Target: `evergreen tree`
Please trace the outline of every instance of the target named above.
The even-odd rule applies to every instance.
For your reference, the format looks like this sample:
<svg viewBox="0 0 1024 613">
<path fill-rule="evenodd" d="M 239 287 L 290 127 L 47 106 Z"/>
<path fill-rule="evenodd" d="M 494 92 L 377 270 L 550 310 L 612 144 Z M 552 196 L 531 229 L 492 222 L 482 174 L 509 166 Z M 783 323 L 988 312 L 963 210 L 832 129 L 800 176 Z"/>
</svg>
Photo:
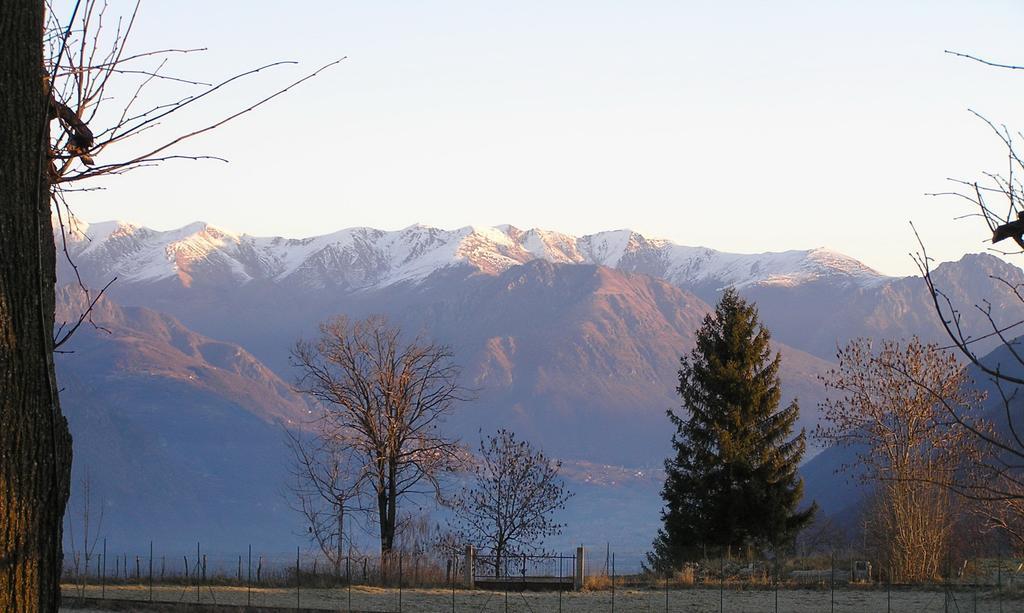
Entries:
<svg viewBox="0 0 1024 613">
<path fill-rule="evenodd" d="M 667 412 L 676 429 L 672 442 L 676 454 L 665 461 L 667 476 L 662 494 L 666 506 L 662 513 L 663 526 L 655 540 L 647 562 L 657 570 L 668 570 L 708 547 L 782 547 L 792 543 L 798 531 L 811 520 L 817 505 L 797 512 L 804 485 L 796 470 L 805 450 L 805 432 L 791 436 L 799 411 L 796 400 L 780 410 L 779 354 L 772 355 L 768 330 L 759 323 L 756 308 L 730 289 L 725 292 L 713 315 L 707 315 L 697 335 L 694 351 L 681 358 L 678 392 L 681 396 L 683 413 Z"/>
</svg>

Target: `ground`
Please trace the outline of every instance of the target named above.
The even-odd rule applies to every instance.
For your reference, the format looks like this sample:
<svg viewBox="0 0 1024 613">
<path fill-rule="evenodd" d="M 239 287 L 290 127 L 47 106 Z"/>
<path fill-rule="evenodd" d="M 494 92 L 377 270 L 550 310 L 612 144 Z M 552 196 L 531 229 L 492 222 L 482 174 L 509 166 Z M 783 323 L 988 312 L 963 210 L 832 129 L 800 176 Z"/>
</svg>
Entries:
<svg viewBox="0 0 1024 613">
<path fill-rule="evenodd" d="M 393 589 L 353 587 L 350 593 L 347 589 L 311 589 L 305 590 L 260 588 L 249 591 L 244 587 L 203 587 L 197 592 L 195 587 L 159 586 L 153 588 L 153 600 L 168 602 L 194 602 L 266 606 L 320 608 L 327 610 L 426 613 L 440 613 L 445 611 L 538 613 L 543 612 L 585 613 L 596 612 L 700 612 L 717 611 L 763 613 L 777 610 L 791 613 L 916 612 L 940 611 L 983 612 L 1024 611 L 1024 594 L 1016 590 L 1012 593 L 963 587 L 949 596 L 948 606 L 945 592 L 940 589 L 906 589 L 844 588 L 833 593 L 827 589 L 787 589 L 777 592 L 767 589 L 676 589 L 669 591 L 666 608 L 666 591 L 649 589 L 623 589 L 615 591 L 613 604 L 611 592 L 545 592 L 507 593 L 498 592 L 455 590 L 443 589 Z M 106 586 L 105 593 L 108 598 L 148 600 L 151 594 L 146 585 Z M 74 588 L 65 586 L 65 603 L 69 611 L 74 605 Z M 89 587 L 87 596 L 100 596 L 100 589 Z"/>
</svg>

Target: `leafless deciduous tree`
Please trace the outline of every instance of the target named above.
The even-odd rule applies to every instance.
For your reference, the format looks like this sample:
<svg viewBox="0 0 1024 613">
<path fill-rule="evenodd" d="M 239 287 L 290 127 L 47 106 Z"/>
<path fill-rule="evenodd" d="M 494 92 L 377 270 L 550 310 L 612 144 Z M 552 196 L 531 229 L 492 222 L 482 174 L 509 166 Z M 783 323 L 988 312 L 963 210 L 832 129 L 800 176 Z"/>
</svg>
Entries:
<svg viewBox="0 0 1024 613">
<path fill-rule="evenodd" d="M 292 478 L 287 485 L 286 495 L 292 507 L 305 518 L 308 536 L 334 566 L 336 575 L 340 577 L 343 560 L 351 552 L 346 550 L 346 515 L 353 511 L 361 511 L 359 469 L 352 464 L 353 456 L 348 452 L 346 444 L 333 435 L 333 425 L 326 414 L 314 421 L 312 434 L 300 431 L 286 431 L 286 443 L 292 453 L 292 462 L 289 468 Z"/>
<path fill-rule="evenodd" d="M 453 502 L 456 531 L 482 552 L 491 556 L 495 577 L 500 576 L 506 559 L 515 555 L 535 553 L 542 547 L 545 538 L 559 534 L 563 525 L 554 522 L 554 513 L 563 508 L 571 495 L 559 477 L 560 462 L 552 462 L 542 451 L 534 449 L 527 441 L 518 441 L 513 433 L 502 429 L 493 436 L 488 435 L 480 442 L 473 483 L 462 491 Z"/>
<path fill-rule="evenodd" d="M 1021 347 L 1021 336 L 1024 332 L 1024 321 L 1007 315 L 1001 304 L 1024 303 L 1024 290 L 1018 280 L 994 277 L 999 295 L 976 295 L 972 304 L 956 304 L 937 279 L 923 239 L 918 235 L 919 250 L 914 257 L 932 299 L 934 308 L 954 348 L 988 378 L 1002 409 L 993 430 L 977 430 L 968 423 L 960 423 L 978 444 L 987 448 L 993 453 L 979 466 L 984 476 L 977 479 L 963 493 L 985 504 L 990 524 L 1006 531 L 1019 548 L 1024 548 L 1024 440 L 1021 435 L 1024 425 L 1021 421 L 1024 404 L 1019 396 L 1024 380 L 1024 352 Z M 981 178 L 971 180 L 951 179 L 954 189 L 933 195 L 955 197 L 968 204 L 970 212 L 963 217 L 981 219 L 991 236 L 991 250 L 1004 256 L 1024 255 L 1024 185 L 1021 181 L 1024 165 L 1016 145 L 1024 136 L 971 110 L 997 138 L 1006 155 L 1006 167 L 1003 171 L 983 173 Z M 999 69 L 1024 70 L 1024 66 L 991 61 L 963 53 L 946 51 L 953 55 Z M 980 341 L 998 341 L 998 349 L 985 353 L 978 349 Z M 1011 240 L 1017 249 L 1006 249 Z"/>
<path fill-rule="evenodd" d="M 863 469 L 861 477 L 875 486 L 868 509 L 869 533 L 885 562 L 892 581 L 924 581 L 939 576 L 955 519 L 951 486 L 969 479 L 964 472 L 979 460 L 977 447 L 964 429 L 949 417 L 952 410 L 979 429 L 983 426 L 972 415 L 979 398 L 969 390 L 969 381 L 955 357 L 933 345 L 924 345 L 916 338 L 904 344 L 886 340 L 877 349 L 869 340 L 854 340 L 837 353 L 839 366 L 823 378 L 830 395 L 823 405 L 826 424 L 817 426 L 816 437 L 829 444 L 858 447 L 858 460 Z"/>
<path fill-rule="evenodd" d="M 88 575 L 90 563 L 95 558 L 95 551 L 100 538 L 103 526 L 104 512 L 105 506 L 101 498 L 98 507 L 98 512 L 93 506 L 93 485 L 91 472 L 87 466 L 84 477 L 79 481 L 81 489 L 80 504 L 76 518 L 70 514 L 66 518 L 69 534 L 69 542 L 71 546 L 72 562 L 78 583 L 77 588 L 81 596 L 85 595 L 85 579 Z M 77 522 L 80 531 L 76 539 L 75 526 Z"/>
<path fill-rule="evenodd" d="M 61 229 L 70 218 L 66 195 L 71 191 L 100 188 L 84 182 L 179 157 L 202 158 L 177 152 L 176 145 L 250 111 L 292 86 L 212 123 L 167 135 L 149 146 L 129 147 L 141 133 L 157 134 L 157 127 L 172 113 L 192 105 L 240 78 L 260 72 L 261 67 L 209 85 L 165 75 L 163 62 L 168 56 L 190 50 L 129 51 L 127 46 L 137 10 L 127 19 L 110 18 L 103 0 L 75 0 L 59 7 L 64 15 L 46 0 L 11 0 L 0 10 L 0 39 L 6 48 L 0 56 L 0 115 L 5 123 L 0 133 L 0 321 L 0 482 L 0 610 L 56 610 L 60 600 L 62 522 L 70 484 L 71 437 L 60 408 L 52 355 L 89 316 L 89 309 L 73 320 L 54 328 L 56 264 L 52 215 L 56 211 Z M 148 83 L 168 79 L 197 89 L 169 101 L 144 103 L 142 93 Z M 135 77 L 140 81 L 128 98 L 112 96 L 111 83 Z M 99 298 L 79 280 L 92 305 Z"/>
<path fill-rule="evenodd" d="M 297 388 L 319 401 L 324 410 L 315 436 L 319 442 L 298 461 L 302 465 L 315 465 L 319 458 L 335 458 L 315 468 L 324 478 L 311 478 L 313 471 L 305 470 L 309 487 L 322 497 L 334 495 L 328 486 L 335 472 L 330 463 L 338 463 L 337 474 L 345 473 L 346 488 L 357 488 L 372 497 L 379 527 L 381 552 L 386 556 L 395 546 L 399 502 L 409 495 L 430 493 L 441 497 L 441 475 L 460 466 L 459 444 L 441 432 L 440 425 L 458 402 L 469 399 L 470 394 L 458 381 L 460 372 L 448 347 L 417 337 L 407 341 L 400 329 L 379 315 L 356 321 L 341 316 L 322 324 L 317 342 L 299 341 L 292 351 L 293 362 L 301 372 Z M 302 444 L 292 446 L 302 454 Z"/>
</svg>

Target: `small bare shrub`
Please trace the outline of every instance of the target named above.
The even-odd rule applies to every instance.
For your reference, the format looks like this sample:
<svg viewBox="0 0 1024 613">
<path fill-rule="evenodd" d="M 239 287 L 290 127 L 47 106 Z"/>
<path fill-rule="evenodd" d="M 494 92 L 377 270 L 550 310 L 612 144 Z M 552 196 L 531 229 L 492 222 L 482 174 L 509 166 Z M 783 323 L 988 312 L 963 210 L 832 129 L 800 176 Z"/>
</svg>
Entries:
<svg viewBox="0 0 1024 613">
<path fill-rule="evenodd" d="M 677 585 L 686 586 L 692 586 L 695 582 L 695 573 L 693 565 L 685 565 L 682 569 L 675 571 L 673 578 Z"/>
<path fill-rule="evenodd" d="M 612 582 L 611 577 L 605 574 L 599 574 L 586 577 L 584 582 L 583 591 L 603 591 L 611 589 Z"/>
</svg>

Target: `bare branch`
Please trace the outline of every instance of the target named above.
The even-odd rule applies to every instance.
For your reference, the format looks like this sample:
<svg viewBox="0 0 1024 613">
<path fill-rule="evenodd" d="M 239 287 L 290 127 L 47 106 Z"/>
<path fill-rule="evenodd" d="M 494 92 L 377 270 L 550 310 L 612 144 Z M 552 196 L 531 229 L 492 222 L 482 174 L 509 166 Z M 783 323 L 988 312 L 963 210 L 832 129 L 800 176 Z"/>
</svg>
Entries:
<svg viewBox="0 0 1024 613">
<path fill-rule="evenodd" d="M 559 534 L 564 526 L 553 521 L 553 514 L 563 508 L 572 495 L 558 477 L 560 464 L 552 461 L 525 441 L 517 441 L 513 433 L 503 429 L 481 440 L 474 468 L 474 484 L 464 489 L 452 502 L 457 533 L 484 553 L 496 577 L 505 575 L 505 564 L 510 557 L 542 551 L 544 539 Z"/>
<path fill-rule="evenodd" d="M 296 389 L 319 401 L 325 411 L 315 430 L 320 443 L 350 457 L 350 479 L 375 499 L 383 555 L 392 550 L 399 519 L 397 507 L 402 498 L 428 490 L 441 500 L 441 475 L 460 467 L 462 455 L 458 443 L 441 434 L 437 427 L 457 403 L 470 398 L 470 392 L 458 385 L 459 369 L 452 361 L 452 350 L 417 337 L 408 341 L 380 315 L 354 322 L 342 316 L 321 324 L 317 342 L 298 341 L 292 352 L 292 362 L 300 371 Z M 311 464 L 323 465 L 324 457 Z"/>
<path fill-rule="evenodd" d="M 948 50 L 944 50 L 945 53 L 955 56 L 972 60 L 989 66 L 1017 70 L 1024 69 L 1024 67 L 1015 65 L 996 63 L 969 54 Z"/>
</svg>

